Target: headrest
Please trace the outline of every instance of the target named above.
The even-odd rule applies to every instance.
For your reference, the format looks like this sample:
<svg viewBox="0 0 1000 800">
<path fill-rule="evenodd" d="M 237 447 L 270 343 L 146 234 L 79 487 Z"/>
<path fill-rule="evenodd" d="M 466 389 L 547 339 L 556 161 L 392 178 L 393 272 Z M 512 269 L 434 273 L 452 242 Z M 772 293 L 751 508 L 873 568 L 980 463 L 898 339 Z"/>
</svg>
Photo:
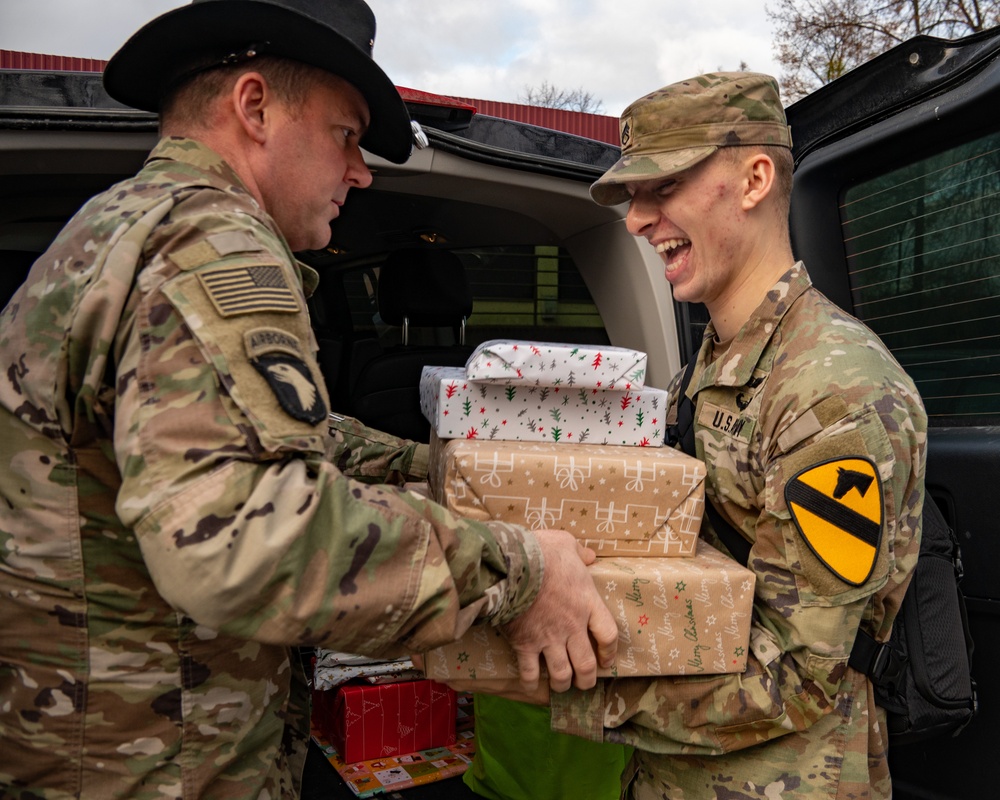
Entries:
<svg viewBox="0 0 1000 800">
<path fill-rule="evenodd" d="M 403 249 L 391 253 L 380 269 L 378 284 L 378 308 L 382 319 L 390 325 L 401 326 L 407 318 L 410 326 L 432 327 L 459 324 L 471 314 L 473 306 L 472 291 L 462 263 L 454 253 L 445 250 Z"/>
</svg>

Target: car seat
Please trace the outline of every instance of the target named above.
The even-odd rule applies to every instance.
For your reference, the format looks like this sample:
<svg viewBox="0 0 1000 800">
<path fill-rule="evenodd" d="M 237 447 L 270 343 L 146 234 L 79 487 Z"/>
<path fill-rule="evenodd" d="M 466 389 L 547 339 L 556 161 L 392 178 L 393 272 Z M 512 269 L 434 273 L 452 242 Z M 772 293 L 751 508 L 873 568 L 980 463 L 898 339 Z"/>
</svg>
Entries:
<svg viewBox="0 0 1000 800">
<path fill-rule="evenodd" d="M 451 251 L 424 249 L 404 249 L 391 253 L 379 270 L 377 293 L 379 315 L 384 323 L 400 329 L 401 344 L 388 347 L 366 363 L 359 373 L 352 392 L 351 408 L 357 417 L 372 427 L 401 437 L 425 442 L 429 441 L 430 425 L 419 409 L 419 380 L 424 365 L 464 366 L 472 350 L 465 342 L 465 324 L 473 309 L 471 288 L 462 261 Z M 449 342 L 441 343 L 442 336 L 448 336 Z"/>
</svg>

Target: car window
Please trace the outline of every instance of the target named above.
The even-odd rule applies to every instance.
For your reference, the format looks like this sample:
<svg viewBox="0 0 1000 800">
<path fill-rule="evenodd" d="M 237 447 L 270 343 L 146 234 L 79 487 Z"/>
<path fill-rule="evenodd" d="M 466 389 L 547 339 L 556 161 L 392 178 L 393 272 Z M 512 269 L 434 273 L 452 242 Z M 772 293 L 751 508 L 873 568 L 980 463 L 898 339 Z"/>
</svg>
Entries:
<svg viewBox="0 0 1000 800">
<path fill-rule="evenodd" d="M 503 246 L 458 249 L 454 251 L 464 265 L 474 297 L 473 310 L 467 322 L 466 344 L 474 346 L 489 339 L 504 338 L 594 344 L 610 344 L 601 316 L 573 260 L 564 248 L 555 246 Z M 354 332 L 375 335 L 386 345 L 399 344 L 400 331 L 382 323 L 377 314 L 378 266 L 367 265 L 340 272 Z M 441 343 L 442 332 L 411 330 L 414 343 Z M 433 341 L 420 342 L 421 337 L 432 337 Z"/>
<path fill-rule="evenodd" d="M 1000 134 L 994 133 L 851 185 L 844 193 L 840 209 L 854 313 L 878 334 L 918 385 L 932 424 L 993 424 L 1000 419 L 1000 179 Z"/>
<path fill-rule="evenodd" d="M 472 344 L 496 338 L 525 339 L 590 344 L 610 344 L 600 314 L 575 264 L 564 248 L 553 246 L 514 246 L 495 248 L 479 248 L 456 252 L 466 267 L 474 298 L 473 312 L 469 322 L 468 335 Z"/>
</svg>

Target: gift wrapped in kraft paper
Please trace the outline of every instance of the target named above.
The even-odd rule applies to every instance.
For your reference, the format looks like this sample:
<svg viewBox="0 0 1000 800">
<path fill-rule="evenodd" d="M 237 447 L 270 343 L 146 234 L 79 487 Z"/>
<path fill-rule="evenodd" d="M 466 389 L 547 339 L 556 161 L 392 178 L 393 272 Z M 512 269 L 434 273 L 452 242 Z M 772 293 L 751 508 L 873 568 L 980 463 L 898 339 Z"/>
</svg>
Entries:
<svg viewBox="0 0 1000 800">
<path fill-rule="evenodd" d="M 738 673 L 746 668 L 755 580 L 755 574 L 701 540 L 692 558 L 600 558 L 588 568 L 597 588 L 616 619 L 619 631 L 618 655 L 612 667 L 597 670 L 600 676 L 609 677 Z M 516 655 L 498 629 L 488 625 L 476 625 L 456 642 L 426 653 L 424 660 L 425 673 L 429 679 L 503 680 L 517 678 Z"/>
<path fill-rule="evenodd" d="M 672 448 L 645 448 L 611 445 L 578 445 L 567 447 L 560 444 L 442 439 L 432 433 L 428 481 L 433 498 L 458 515 L 482 521 L 497 520 L 520 524 L 532 529 L 564 529 L 596 551 L 599 556 L 689 556 L 694 553 L 704 508 L 704 463 Z"/>
</svg>

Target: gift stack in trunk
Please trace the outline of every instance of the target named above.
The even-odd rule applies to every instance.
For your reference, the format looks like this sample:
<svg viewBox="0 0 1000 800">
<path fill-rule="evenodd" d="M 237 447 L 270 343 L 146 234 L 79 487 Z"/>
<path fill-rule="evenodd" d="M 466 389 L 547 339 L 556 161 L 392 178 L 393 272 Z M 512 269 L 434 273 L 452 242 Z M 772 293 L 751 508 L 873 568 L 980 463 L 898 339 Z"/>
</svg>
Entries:
<svg viewBox="0 0 1000 800">
<path fill-rule="evenodd" d="M 462 517 L 518 523 L 531 529 L 565 529 L 597 552 L 598 559 L 589 572 L 619 624 L 619 654 L 614 666 L 600 673 L 609 676 L 742 672 L 746 663 L 755 575 L 698 539 L 703 508 L 705 469 L 700 461 L 663 445 L 667 392 L 644 385 L 646 354 L 623 348 L 498 340 L 484 343 L 471 356 L 465 368 L 425 367 L 421 382 L 421 407 L 432 426 L 429 484 L 432 497 Z M 430 679 L 503 679 L 517 677 L 515 657 L 495 627 L 477 626 L 456 643 L 426 653 L 425 668 Z"/>
<path fill-rule="evenodd" d="M 425 678 L 408 658 L 384 661 L 322 649 L 317 653 L 313 673 L 313 736 L 323 753 L 354 794 L 363 797 L 446 779 L 464 773 L 475 753 L 471 696 Z"/>
</svg>

